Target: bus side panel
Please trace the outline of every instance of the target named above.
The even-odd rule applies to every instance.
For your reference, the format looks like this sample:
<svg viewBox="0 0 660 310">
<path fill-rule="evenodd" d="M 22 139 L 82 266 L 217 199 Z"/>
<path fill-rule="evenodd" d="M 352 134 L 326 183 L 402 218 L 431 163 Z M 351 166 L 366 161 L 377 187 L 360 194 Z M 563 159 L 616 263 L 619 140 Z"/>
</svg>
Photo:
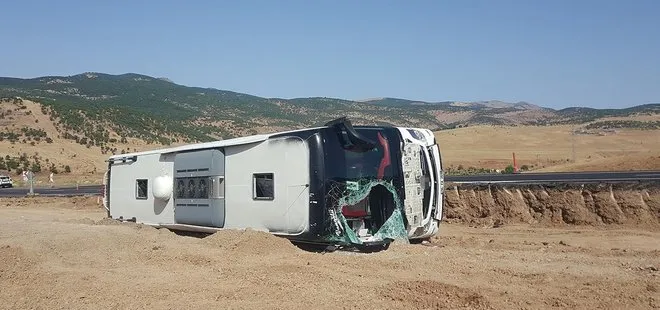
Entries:
<svg viewBox="0 0 660 310">
<path fill-rule="evenodd" d="M 226 207 L 225 228 L 251 228 L 284 235 L 299 235 L 309 230 L 309 151 L 306 143 L 301 138 L 273 138 L 257 144 L 234 146 L 225 148 L 226 160 Z M 256 186 L 266 186 L 267 190 L 258 197 Z"/>
<path fill-rule="evenodd" d="M 174 222 L 173 201 L 172 197 L 166 200 L 153 198 L 153 188 L 155 177 L 166 176 L 172 177 L 173 173 L 174 155 L 149 154 L 138 156 L 136 161 L 129 160 L 125 162 L 117 161 L 110 164 L 109 197 L 109 209 L 110 217 L 114 219 L 120 218 L 129 219 L 135 217 L 138 223 L 153 224 L 170 224 Z M 138 184 L 145 185 L 146 182 L 146 192 L 138 191 Z M 137 194 L 147 194 L 142 196 Z"/>
</svg>

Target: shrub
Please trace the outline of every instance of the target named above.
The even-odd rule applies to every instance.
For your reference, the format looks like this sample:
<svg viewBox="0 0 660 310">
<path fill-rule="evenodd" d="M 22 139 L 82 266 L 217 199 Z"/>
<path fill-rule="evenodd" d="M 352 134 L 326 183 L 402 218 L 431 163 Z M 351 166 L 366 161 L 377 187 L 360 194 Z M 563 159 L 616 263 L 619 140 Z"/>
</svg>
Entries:
<svg viewBox="0 0 660 310">
<path fill-rule="evenodd" d="M 35 162 L 36 163 L 33 163 L 31 167 L 31 171 L 36 173 L 41 172 L 41 168 L 40 164 L 39 164 Z"/>
</svg>

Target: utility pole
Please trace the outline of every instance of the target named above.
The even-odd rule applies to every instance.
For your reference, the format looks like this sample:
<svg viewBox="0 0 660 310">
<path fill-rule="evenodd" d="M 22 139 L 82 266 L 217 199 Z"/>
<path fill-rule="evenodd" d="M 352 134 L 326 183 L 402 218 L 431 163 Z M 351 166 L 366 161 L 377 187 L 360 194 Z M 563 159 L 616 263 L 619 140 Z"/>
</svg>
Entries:
<svg viewBox="0 0 660 310">
<path fill-rule="evenodd" d="M 513 173 L 518 173 L 518 168 L 515 155 L 515 152 L 511 153 L 513 154 L 513 169 L 514 167 Z"/>
</svg>

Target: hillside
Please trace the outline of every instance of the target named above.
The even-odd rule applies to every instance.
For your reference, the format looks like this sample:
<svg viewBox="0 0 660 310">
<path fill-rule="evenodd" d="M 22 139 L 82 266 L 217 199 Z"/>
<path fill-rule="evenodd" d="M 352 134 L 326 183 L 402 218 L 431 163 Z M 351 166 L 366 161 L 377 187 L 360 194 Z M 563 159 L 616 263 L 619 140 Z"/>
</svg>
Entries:
<svg viewBox="0 0 660 310">
<path fill-rule="evenodd" d="M 378 98 L 360 101 L 364 103 L 387 107 L 412 109 L 420 112 L 433 114 L 439 123 L 439 129 L 450 129 L 476 125 L 572 125 L 593 122 L 603 118 L 626 117 L 645 115 L 652 116 L 660 113 L 660 104 L 647 104 L 621 109 L 599 109 L 583 107 L 573 107 L 557 110 L 539 106 L 526 102 L 520 102 L 512 103 L 495 100 L 467 102 L 452 101 L 432 102 L 417 101 L 397 98 Z M 618 124 L 618 128 L 655 127 L 656 123 L 648 124 L 644 122 L 638 123 Z M 600 124 L 606 127 L 610 124 Z"/>
<path fill-rule="evenodd" d="M 98 73 L 86 73 L 72 76 L 51 76 L 28 79 L 0 77 L 0 171 L 9 170 L 17 174 L 23 169 L 64 172 L 71 171 L 79 180 L 81 175 L 96 179 L 104 169 L 104 159 L 111 154 L 161 147 L 166 145 L 223 139 L 239 136 L 319 125 L 340 116 L 348 116 L 357 124 L 389 124 L 422 127 L 452 134 L 455 128 L 498 125 L 542 128 L 551 125 L 570 125 L 578 134 L 596 135 L 613 130 L 628 129 L 654 130 L 660 128 L 660 104 L 649 104 L 623 109 L 611 109 L 603 110 L 577 107 L 558 110 L 541 107 L 525 102 L 509 103 L 495 100 L 468 102 L 426 102 L 393 98 L 384 98 L 356 101 L 332 98 L 297 98 L 293 99 L 267 98 L 223 90 L 183 86 L 166 79 L 136 74 L 111 75 Z M 451 154 L 451 144 L 445 143 L 445 150 Z M 477 147 L 467 145 L 460 148 L 467 150 Z"/>
<path fill-rule="evenodd" d="M 361 104 L 353 101 L 329 98 L 280 99 L 274 98 L 264 98 L 223 90 L 183 86 L 161 79 L 135 74 L 113 75 L 94 73 L 88 73 L 67 77 L 44 77 L 32 79 L 0 78 L 0 97 L 18 97 L 41 103 L 46 107 L 50 116 L 58 119 L 58 130 L 74 135 L 84 135 L 95 145 L 108 143 L 109 137 L 114 134 L 123 137 L 135 137 L 151 142 L 166 144 L 173 142 L 207 141 L 282 129 L 318 125 L 338 116 L 348 115 L 358 123 L 379 124 L 406 124 L 434 128 L 439 125 L 431 114 L 404 109 Z"/>
<path fill-rule="evenodd" d="M 48 180 L 47 176 L 51 171 L 59 175 L 55 178 L 57 182 L 64 181 L 73 185 L 76 181 L 100 183 L 100 174 L 105 171 L 106 164 L 104 160 L 112 153 L 119 153 L 155 147 L 155 145 L 148 145 L 139 139 L 129 138 L 122 142 L 111 136 L 108 143 L 101 147 L 90 144 L 88 138 L 77 136 L 79 140 L 65 139 L 63 134 L 57 128 L 57 119 L 53 119 L 49 114 L 49 110 L 40 104 L 32 101 L 15 99 L 0 99 L 0 174 L 4 174 L 9 170 L 12 175 L 17 175 L 28 169 L 36 173 L 38 182 L 43 183 Z"/>
<path fill-rule="evenodd" d="M 618 110 L 601 110 L 585 108 L 570 108 L 556 111 L 525 102 L 509 103 L 499 101 L 455 102 L 443 102 L 431 103 L 402 99 L 384 98 L 359 102 L 333 98 L 303 98 L 291 99 L 265 98 L 228 91 L 179 85 L 165 79 L 136 74 L 111 75 L 98 73 L 87 73 L 67 77 L 50 76 L 31 79 L 0 78 L 0 98 L 22 98 L 41 103 L 50 117 L 57 120 L 56 127 L 67 139 L 76 140 L 75 136 L 86 137 L 88 143 L 97 146 L 108 144 L 111 135 L 121 138 L 135 137 L 153 143 L 166 144 L 176 142 L 206 141 L 278 130 L 318 125 L 339 116 L 348 115 L 356 124 L 391 124 L 423 127 L 437 130 L 483 124 L 512 125 L 519 124 L 564 124 L 588 122 L 603 117 L 610 117 L 660 111 L 660 104 L 647 105 Z"/>
</svg>

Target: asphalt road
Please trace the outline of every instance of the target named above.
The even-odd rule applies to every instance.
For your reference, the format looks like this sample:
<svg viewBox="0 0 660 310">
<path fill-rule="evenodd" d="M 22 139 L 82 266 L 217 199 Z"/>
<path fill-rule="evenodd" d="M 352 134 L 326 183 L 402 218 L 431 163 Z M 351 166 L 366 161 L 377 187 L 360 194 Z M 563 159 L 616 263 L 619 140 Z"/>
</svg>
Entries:
<svg viewBox="0 0 660 310">
<path fill-rule="evenodd" d="M 464 176 L 445 176 L 445 182 L 457 183 L 480 184 L 507 183 L 532 184 L 539 183 L 582 183 L 605 182 L 653 181 L 660 181 L 660 171 L 627 171 L 625 172 L 591 172 L 549 173 L 530 173 L 508 174 L 488 174 Z"/>
<path fill-rule="evenodd" d="M 54 188 L 34 188 L 34 193 L 40 196 L 58 196 L 97 195 L 101 195 L 101 185 L 87 185 L 85 186 L 74 187 Z M 17 197 L 26 196 L 29 192 L 29 188 L 0 188 L 0 197 Z"/>
<path fill-rule="evenodd" d="M 562 183 L 579 183 L 612 182 L 660 181 L 660 171 L 633 171 L 631 172 L 591 172 L 569 173 L 532 173 L 510 174 L 488 174 L 464 176 L 445 176 L 445 183 L 480 184 L 510 183 L 523 184 Z M 60 196 L 83 195 L 101 195 L 101 185 L 88 185 L 86 186 L 64 188 L 35 188 L 34 192 L 41 196 Z M 25 188 L 0 188 L 0 197 L 18 197 L 28 195 L 29 189 Z"/>
</svg>

